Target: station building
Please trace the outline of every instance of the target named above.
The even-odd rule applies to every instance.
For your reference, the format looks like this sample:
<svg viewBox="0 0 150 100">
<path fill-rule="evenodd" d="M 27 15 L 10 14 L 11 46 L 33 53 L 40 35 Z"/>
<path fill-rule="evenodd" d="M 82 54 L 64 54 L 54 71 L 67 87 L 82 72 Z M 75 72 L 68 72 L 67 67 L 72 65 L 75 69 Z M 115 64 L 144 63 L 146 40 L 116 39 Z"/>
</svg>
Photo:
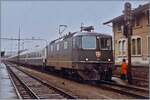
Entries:
<svg viewBox="0 0 150 100">
<path fill-rule="evenodd" d="M 132 27 L 133 25 L 133 31 L 132 29 L 133 34 L 131 38 L 131 57 L 132 65 L 140 68 L 144 67 L 146 67 L 148 68 L 149 63 L 150 51 L 150 42 L 149 25 L 149 3 L 142 5 L 140 5 L 136 8 L 132 10 L 133 18 Z M 114 51 L 115 65 L 120 65 L 123 59 L 125 58 L 127 60 L 128 53 L 127 38 L 122 34 L 122 30 L 121 27 L 123 24 L 124 19 L 124 15 L 123 14 L 119 16 L 108 21 L 102 24 L 107 24 L 112 23 L 112 27 L 114 39 Z M 147 70 L 147 76 L 148 74 L 148 69 L 145 70 Z M 142 72 L 145 73 L 145 71 Z M 140 70 L 142 69 L 138 69 Z M 144 70 L 143 68 L 142 70 Z"/>
<path fill-rule="evenodd" d="M 149 60 L 148 62 L 149 53 L 150 53 L 148 49 L 149 47 L 148 43 L 150 43 L 150 34 L 148 34 L 149 32 L 149 4 L 144 4 L 146 5 L 141 5 L 137 8 L 133 10 L 133 34 L 131 38 L 132 38 L 131 43 L 131 49 L 132 65 L 139 66 L 148 66 Z M 128 52 L 127 43 L 127 38 L 122 34 L 121 27 L 123 24 L 124 19 L 124 15 L 122 15 L 117 17 L 112 19 L 112 20 L 105 22 L 104 24 L 112 23 L 113 27 L 114 39 L 114 49 L 115 63 L 116 65 L 121 64 L 123 58 L 127 59 Z"/>
</svg>

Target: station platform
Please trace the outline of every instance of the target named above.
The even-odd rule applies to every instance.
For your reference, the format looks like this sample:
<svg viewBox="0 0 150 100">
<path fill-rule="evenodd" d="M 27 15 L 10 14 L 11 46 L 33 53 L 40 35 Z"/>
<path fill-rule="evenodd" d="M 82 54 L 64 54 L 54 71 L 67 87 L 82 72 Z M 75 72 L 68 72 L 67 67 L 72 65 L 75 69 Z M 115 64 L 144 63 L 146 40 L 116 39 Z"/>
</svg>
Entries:
<svg viewBox="0 0 150 100">
<path fill-rule="evenodd" d="M 8 72 L 4 63 L 0 63 L 0 99 L 18 99 L 18 97 L 16 93 L 15 89 L 11 80 L 9 76 Z"/>
<path fill-rule="evenodd" d="M 128 85 L 127 79 L 126 81 L 124 81 L 117 77 L 112 77 L 112 81 L 113 81 L 121 85 Z"/>
</svg>

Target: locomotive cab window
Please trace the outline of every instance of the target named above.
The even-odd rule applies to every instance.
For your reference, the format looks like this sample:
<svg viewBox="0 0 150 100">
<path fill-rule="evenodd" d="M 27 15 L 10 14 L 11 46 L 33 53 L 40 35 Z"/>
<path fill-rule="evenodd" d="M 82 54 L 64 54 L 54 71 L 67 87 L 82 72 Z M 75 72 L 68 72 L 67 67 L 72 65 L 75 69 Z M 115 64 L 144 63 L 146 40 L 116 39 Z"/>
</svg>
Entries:
<svg viewBox="0 0 150 100">
<path fill-rule="evenodd" d="M 82 39 L 82 48 L 85 49 L 96 49 L 96 37 L 94 36 L 83 36 Z"/>
<path fill-rule="evenodd" d="M 111 39 L 105 38 L 101 38 L 101 49 L 104 50 L 110 50 L 111 48 Z"/>
</svg>

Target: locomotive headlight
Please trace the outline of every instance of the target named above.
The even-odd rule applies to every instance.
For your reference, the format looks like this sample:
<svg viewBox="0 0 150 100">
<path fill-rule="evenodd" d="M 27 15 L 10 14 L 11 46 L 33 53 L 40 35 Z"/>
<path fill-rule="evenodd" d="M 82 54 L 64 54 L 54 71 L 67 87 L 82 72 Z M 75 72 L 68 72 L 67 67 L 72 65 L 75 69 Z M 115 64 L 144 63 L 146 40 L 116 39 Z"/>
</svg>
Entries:
<svg viewBox="0 0 150 100">
<path fill-rule="evenodd" d="M 111 59 L 108 59 L 108 61 L 111 61 Z"/>
<path fill-rule="evenodd" d="M 88 61 L 88 58 L 84 59 L 87 61 Z"/>
</svg>

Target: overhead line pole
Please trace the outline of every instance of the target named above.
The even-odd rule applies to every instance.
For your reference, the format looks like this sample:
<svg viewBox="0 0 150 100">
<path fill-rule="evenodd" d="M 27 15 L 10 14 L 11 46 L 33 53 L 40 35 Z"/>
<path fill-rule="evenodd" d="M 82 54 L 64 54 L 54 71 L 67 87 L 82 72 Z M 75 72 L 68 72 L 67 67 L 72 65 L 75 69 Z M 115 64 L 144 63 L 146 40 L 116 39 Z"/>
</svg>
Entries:
<svg viewBox="0 0 150 100">
<path fill-rule="evenodd" d="M 47 51 L 48 51 L 48 47 L 47 44 L 48 46 L 48 41 L 45 39 L 33 39 L 27 38 L 21 39 L 20 36 L 20 28 L 19 31 L 18 37 L 20 38 L 16 39 L 18 38 L 0 38 L 0 40 L 13 40 L 18 41 L 18 54 L 17 61 L 20 61 L 20 41 L 23 40 L 30 40 L 33 41 L 31 40 L 41 41 L 45 41 L 45 46 Z"/>
<path fill-rule="evenodd" d="M 18 38 L 18 63 L 20 63 L 20 27 L 19 25 L 19 29 Z"/>
</svg>

